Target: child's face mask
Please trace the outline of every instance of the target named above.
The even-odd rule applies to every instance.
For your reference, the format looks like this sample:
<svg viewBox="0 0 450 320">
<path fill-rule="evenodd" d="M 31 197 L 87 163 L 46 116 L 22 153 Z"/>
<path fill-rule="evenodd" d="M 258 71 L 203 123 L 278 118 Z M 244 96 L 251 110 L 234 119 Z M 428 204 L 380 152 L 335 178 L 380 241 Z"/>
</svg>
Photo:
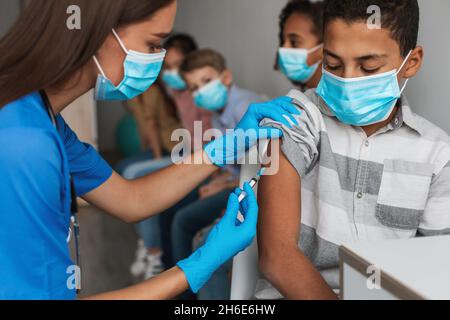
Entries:
<svg viewBox="0 0 450 320">
<path fill-rule="evenodd" d="M 188 87 L 187 86 L 185 82 L 180 75 L 178 71 L 174 70 L 167 70 L 163 72 L 162 79 L 165 84 L 165 85 L 174 90 L 184 90 Z"/>
<path fill-rule="evenodd" d="M 317 70 L 320 63 L 310 66 L 307 63 L 307 59 L 309 54 L 316 51 L 324 46 L 322 44 L 309 50 L 305 49 L 291 48 L 280 48 L 278 51 L 278 63 L 282 72 L 286 77 L 292 81 L 304 84 L 308 82 L 313 76 Z"/>
<path fill-rule="evenodd" d="M 399 69 L 384 73 L 371 76 L 355 78 L 342 78 L 332 74 L 324 69 L 322 78 L 316 90 L 317 93 L 324 101 L 338 119 L 345 124 L 356 126 L 366 126 L 382 122 L 388 119 L 406 86 L 408 79 L 400 90 L 397 78 L 398 74 L 403 68 L 412 52 L 411 50 Z"/>
<path fill-rule="evenodd" d="M 193 94 L 195 103 L 200 108 L 210 111 L 217 111 L 225 107 L 228 101 L 228 88 L 224 85 L 220 79 L 212 81 L 202 87 Z"/>
</svg>

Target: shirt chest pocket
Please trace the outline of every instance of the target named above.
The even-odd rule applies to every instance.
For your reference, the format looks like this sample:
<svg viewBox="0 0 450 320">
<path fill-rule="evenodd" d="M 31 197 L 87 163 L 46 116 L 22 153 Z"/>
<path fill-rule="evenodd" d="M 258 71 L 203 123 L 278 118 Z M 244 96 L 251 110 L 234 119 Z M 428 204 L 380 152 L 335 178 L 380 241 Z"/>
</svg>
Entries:
<svg viewBox="0 0 450 320">
<path fill-rule="evenodd" d="M 419 226 L 421 217 L 424 212 L 429 192 L 434 166 L 426 163 L 420 163 L 397 160 L 385 160 L 383 173 L 376 209 L 376 218 L 382 225 L 393 228 L 405 230 L 416 230 Z"/>
</svg>

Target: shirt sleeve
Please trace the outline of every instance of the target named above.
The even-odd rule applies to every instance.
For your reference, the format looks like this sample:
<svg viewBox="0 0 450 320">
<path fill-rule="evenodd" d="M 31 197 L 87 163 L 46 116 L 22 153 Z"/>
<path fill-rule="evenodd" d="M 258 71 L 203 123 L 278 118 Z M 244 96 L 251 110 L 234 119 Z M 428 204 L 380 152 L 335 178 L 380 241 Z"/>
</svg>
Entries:
<svg viewBox="0 0 450 320">
<path fill-rule="evenodd" d="M 70 128 L 61 116 L 58 116 L 58 126 L 65 148 L 68 157 L 69 165 L 69 169 L 74 181 L 76 192 L 78 196 L 82 196 L 97 188 L 107 181 L 112 175 L 113 170 L 91 145 L 81 142 L 76 135 Z"/>
<path fill-rule="evenodd" d="M 312 169 L 317 162 L 319 157 L 320 133 L 324 127 L 323 117 L 320 111 L 308 97 L 299 91 L 294 90 L 289 93 L 290 97 L 294 99 L 294 103 L 301 111 L 301 116 L 294 116 L 299 124 L 291 128 L 269 119 L 264 119 L 261 125 L 275 127 L 281 129 L 284 134 L 282 140 L 281 150 L 288 160 L 294 167 L 301 178 L 304 178 Z"/>
<path fill-rule="evenodd" d="M 429 236 L 446 235 L 450 234 L 450 214 L 449 210 L 450 206 L 450 161 L 437 176 L 433 180 L 431 186 L 429 195 L 424 213 L 421 218 L 418 233 L 419 236 Z"/>
</svg>

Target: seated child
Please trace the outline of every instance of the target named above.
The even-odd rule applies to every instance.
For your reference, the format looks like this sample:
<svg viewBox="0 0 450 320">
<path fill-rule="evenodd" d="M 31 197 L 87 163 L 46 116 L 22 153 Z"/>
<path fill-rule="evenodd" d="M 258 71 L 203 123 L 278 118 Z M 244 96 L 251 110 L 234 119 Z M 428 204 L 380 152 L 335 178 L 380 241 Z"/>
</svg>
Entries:
<svg viewBox="0 0 450 320">
<path fill-rule="evenodd" d="M 294 85 L 303 90 L 307 89 L 316 88 L 322 76 L 322 60 L 323 56 L 322 52 L 323 34 L 323 10 L 324 4 L 322 1 L 316 2 L 309 0 L 297 0 L 295 1 L 290 1 L 283 9 L 280 15 L 280 31 L 279 38 L 280 42 L 275 69 L 281 71 Z"/>
<path fill-rule="evenodd" d="M 236 127 L 250 104 L 263 101 L 262 97 L 257 94 L 234 85 L 232 72 L 227 68 L 224 57 L 214 50 L 206 49 L 190 53 L 180 68 L 180 72 L 194 96 L 194 100 L 199 108 L 212 112 L 212 127 L 224 133 L 228 129 L 232 129 Z M 239 185 L 239 169 L 235 166 L 227 166 L 225 170 L 200 189 L 199 193 L 200 199 L 178 211 L 174 218 L 172 226 L 172 234 L 173 258 L 175 262 L 188 257 L 192 252 L 192 245 L 195 235 L 201 230 L 215 222 L 226 207 L 228 195 Z M 229 299 L 229 284 L 213 287 L 223 289 L 218 293 L 211 293 L 208 297 Z M 226 277 L 222 281 L 229 281 Z"/>
<path fill-rule="evenodd" d="M 445 132 L 413 112 L 403 92 L 407 81 L 418 73 L 422 65 L 423 48 L 417 45 L 419 25 L 419 8 L 417 0 L 328 0 L 325 9 L 324 20 L 324 74 L 317 90 L 310 90 L 305 95 L 296 90 L 290 94 L 302 110 L 301 125 L 285 131 L 278 175 L 264 177 L 261 182 L 259 192 L 261 210 L 258 240 L 260 255 L 260 267 L 266 278 L 283 296 L 289 299 L 333 299 L 338 298 L 333 290 L 339 288 L 339 265 L 338 248 L 342 243 L 358 241 L 375 241 L 450 234 L 450 139 Z M 381 28 L 369 28 L 367 7 L 377 4 L 381 10 Z"/>
</svg>

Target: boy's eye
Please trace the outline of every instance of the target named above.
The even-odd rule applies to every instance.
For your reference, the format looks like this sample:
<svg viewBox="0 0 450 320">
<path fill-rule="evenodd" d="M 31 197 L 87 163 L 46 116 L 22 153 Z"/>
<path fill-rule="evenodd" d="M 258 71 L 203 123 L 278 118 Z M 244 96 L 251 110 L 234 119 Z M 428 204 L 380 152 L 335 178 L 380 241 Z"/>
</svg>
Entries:
<svg viewBox="0 0 450 320">
<path fill-rule="evenodd" d="M 302 45 L 301 44 L 300 42 L 296 40 L 292 40 L 291 42 L 291 46 L 294 48 L 298 48 Z"/>
<path fill-rule="evenodd" d="M 341 66 L 342 65 L 333 65 L 329 63 L 325 63 L 326 70 L 327 69 L 328 69 L 332 71 L 334 71 L 338 70 Z"/>
<path fill-rule="evenodd" d="M 371 69 L 367 68 L 361 67 L 361 69 L 364 73 L 371 74 L 375 74 L 381 69 L 379 68 Z"/>
</svg>

